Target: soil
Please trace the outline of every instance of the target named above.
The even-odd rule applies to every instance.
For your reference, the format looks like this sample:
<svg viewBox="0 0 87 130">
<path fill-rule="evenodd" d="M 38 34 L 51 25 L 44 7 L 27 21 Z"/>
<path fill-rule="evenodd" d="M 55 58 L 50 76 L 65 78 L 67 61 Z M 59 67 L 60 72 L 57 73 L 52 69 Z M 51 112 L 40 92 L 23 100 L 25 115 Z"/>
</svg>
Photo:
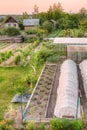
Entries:
<svg viewBox="0 0 87 130">
<path fill-rule="evenodd" d="M 53 114 L 54 112 L 55 105 L 56 103 L 57 93 L 57 89 L 59 82 L 59 77 L 58 79 L 59 75 L 60 71 L 59 72 L 60 67 L 60 63 L 59 65 L 58 63 L 56 73 L 53 86 L 50 99 L 49 106 L 48 107 L 47 118 L 51 118 L 55 115 Z"/>
<path fill-rule="evenodd" d="M 85 93 L 82 79 L 81 72 L 79 68 L 78 66 L 78 74 L 79 84 L 79 88 L 80 92 L 79 90 L 80 94 L 79 92 L 81 103 L 83 114 L 85 120 L 87 120 L 87 99 Z"/>
</svg>

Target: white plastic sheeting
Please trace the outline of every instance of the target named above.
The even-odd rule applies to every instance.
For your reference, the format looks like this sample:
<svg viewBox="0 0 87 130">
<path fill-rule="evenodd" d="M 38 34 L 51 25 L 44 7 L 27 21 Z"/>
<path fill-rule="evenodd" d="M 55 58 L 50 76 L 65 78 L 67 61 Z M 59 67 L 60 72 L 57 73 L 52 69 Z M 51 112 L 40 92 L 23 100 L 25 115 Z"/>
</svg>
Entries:
<svg viewBox="0 0 87 130">
<path fill-rule="evenodd" d="M 85 60 L 80 63 L 79 68 L 80 68 L 83 81 L 83 84 L 85 92 L 86 97 L 87 99 L 87 60 Z"/>
<path fill-rule="evenodd" d="M 57 89 L 57 98 L 56 105 L 54 111 L 54 116 L 61 118 L 63 117 L 76 118 L 77 107 L 78 93 L 78 78 L 77 71 L 77 67 L 74 61 L 70 60 L 65 60 L 67 61 L 64 61 L 61 67 L 60 73 L 59 84 L 59 85 Z"/>
<path fill-rule="evenodd" d="M 56 37 L 53 42 L 53 43 L 58 44 L 87 44 L 87 38 L 74 38 L 66 37 L 60 38 L 62 37 Z"/>
</svg>

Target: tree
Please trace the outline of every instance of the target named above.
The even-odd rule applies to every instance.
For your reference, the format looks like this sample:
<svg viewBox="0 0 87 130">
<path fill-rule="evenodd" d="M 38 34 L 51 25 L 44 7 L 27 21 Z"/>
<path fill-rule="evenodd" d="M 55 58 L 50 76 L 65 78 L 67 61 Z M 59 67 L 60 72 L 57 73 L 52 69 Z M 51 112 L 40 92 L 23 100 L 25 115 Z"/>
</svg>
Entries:
<svg viewBox="0 0 87 130">
<path fill-rule="evenodd" d="M 80 27 L 81 29 L 86 31 L 87 29 L 87 19 L 86 19 L 82 21 L 81 20 Z"/>
<path fill-rule="evenodd" d="M 38 14 L 39 12 L 39 8 L 35 3 L 34 8 L 34 14 Z"/>
<path fill-rule="evenodd" d="M 87 16 L 87 9 L 83 7 L 82 7 L 79 12 L 80 15 L 83 16 Z"/>
<path fill-rule="evenodd" d="M 29 17 L 29 16 L 27 12 L 23 12 L 23 16 L 22 14 L 23 18 L 24 19 L 30 18 Z"/>
<path fill-rule="evenodd" d="M 45 21 L 42 26 L 43 26 L 43 29 L 48 30 L 46 31 L 51 32 L 53 30 L 53 26 L 52 23 L 48 22 L 50 21 Z"/>
<path fill-rule="evenodd" d="M 64 12 L 63 11 L 63 7 L 62 9 L 61 3 L 56 3 L 58 4 L 54 3 L 52 7 L 51 5 L 48 10 L 47 15 L 48 20 L 55 19 L 53 20 L 57 20 L 63 16 Z"/>
</svg>

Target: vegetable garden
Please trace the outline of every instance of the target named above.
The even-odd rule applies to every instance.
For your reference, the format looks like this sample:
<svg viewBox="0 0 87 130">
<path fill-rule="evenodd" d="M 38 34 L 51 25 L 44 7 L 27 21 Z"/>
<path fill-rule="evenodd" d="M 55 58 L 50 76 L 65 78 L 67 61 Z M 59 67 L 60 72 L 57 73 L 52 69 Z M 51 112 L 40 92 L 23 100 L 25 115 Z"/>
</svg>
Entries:
<svg viewBox="0 0 87 130">
<path fill-rule="evenodd" d="M 37 119 L 35 118 L 39 119 L 42 118 L 46 118 L 48 103 L 49 105 L 49 100 L 51 92 L 54 79 L 55 73 L 57 68 L 57 64 L 53 64 L 49 63 L 50 64 L 46 64 L 42 72 L 38 82 L 36 85 L 36 86 L 32 94 L 32 96 L 29 106 L 26 107 L 27 115 L 26 113 L 25 119 Z"/>
</svg>

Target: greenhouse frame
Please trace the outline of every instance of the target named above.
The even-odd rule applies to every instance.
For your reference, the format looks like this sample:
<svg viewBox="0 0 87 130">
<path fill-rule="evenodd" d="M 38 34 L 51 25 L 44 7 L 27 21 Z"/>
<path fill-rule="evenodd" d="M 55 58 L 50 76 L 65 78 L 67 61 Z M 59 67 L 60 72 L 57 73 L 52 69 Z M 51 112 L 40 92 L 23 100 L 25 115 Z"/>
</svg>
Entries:
<svg viewBox="0 0 87 130">
<path fill-rule="evenodd" d="M 62 117 L 68 118 L 72 118 L 70 119 L 74 118 L 75 119 L 77 114 L 77 110 L 78 98 L 78 80 L 77 67 L 75 62 L 71 60 L 67 60 L 65 61 L 64 61 L 61 67 L 60 72 L 59 85 L 57 89 L 57 98 L 55 107 L 54 112 L 54 116 L 60 118 L 64 118 Z"/>
</svg>

